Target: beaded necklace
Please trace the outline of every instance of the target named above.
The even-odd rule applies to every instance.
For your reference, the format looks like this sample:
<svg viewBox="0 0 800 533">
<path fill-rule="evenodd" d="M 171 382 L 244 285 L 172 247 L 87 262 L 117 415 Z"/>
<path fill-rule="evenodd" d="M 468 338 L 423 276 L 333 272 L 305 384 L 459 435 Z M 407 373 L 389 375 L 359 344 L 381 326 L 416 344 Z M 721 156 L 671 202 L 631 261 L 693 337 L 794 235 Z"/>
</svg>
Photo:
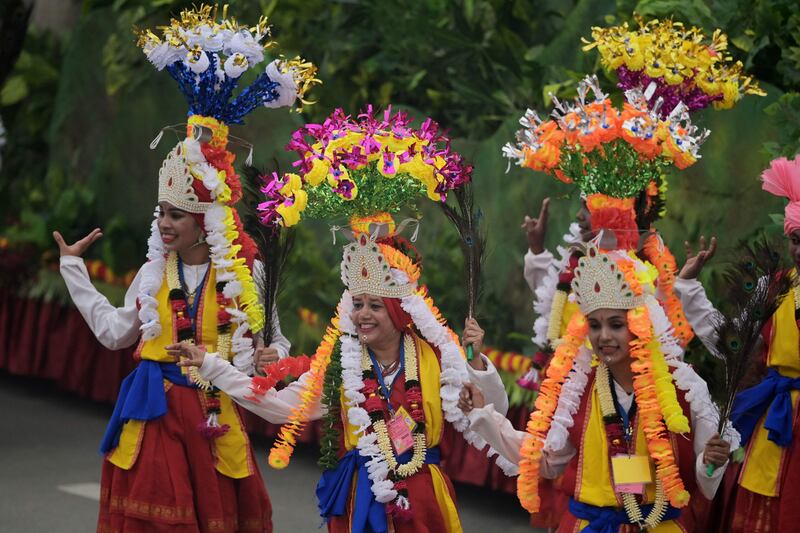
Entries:
<svg viewBox="0 0 800 533">
<path fill-rule="evenodd" d="M 409 409 L 409 414 L 416 424 L 412 432 L 414 444 L 411 460 L 404 464 L 398 464 L 389 435 L 384 413 L 385 406 L 393 413 L 389 398 L 383 393 L 375 372 L 375 367 L 366 346 L 362 344 L 362 353 L 361 364 L 364 386 L 361 391 L 366 399 L 361 405 L 368 413 L 372 422 L 372 430 L 377 438 L 377 444 L 389 468 L 389 477 L 398 493 L 398 498 L 387 506 L 387 512 L 399 518 L 407 518 L 410 511 L 407 487 L 403 480 L 419 472 L 424 464 L 427 450 L 424 412 L 421 405 L 422 397 L 418 371 L 418 356 L 415 342 L 411 335 L 403 335 L 403 363 L 405 374 L 405 394 Z"/>
<path fill-rule="evenodd" d="M 167 258 L 166 273 L 167 284 L 169 291 L 169 300 L 173 316 L 173 325 L 178 341 L 196 345 L 198 338 L 198 329 L 202 332 L 202 317 L 197 312 L 209 274 L 208 270 L 198 290 L 190 308 L 183 287 L 182 265 L 177 254 L 172 251 Z M 203 391 L 202 403 L 205 413 L 205 420 L 198 425 L 198 431 L 208 438 L 216 438 L 226 433 L 229 429 L 228 425 L 219 425 L 218 418 L 221 412 L 221 406 L 219 398 L 219 390 L 201 377 L 196 367 L 189 367 L 188 374 L 189 380 Z M 221 283 L 217 283 L 215 296 L 219 307 L 217 318 L 217 356 L 229 361 L 231 345 L 231 316 L 225 309 L 231 306 L 232 301 L 224 296 Z"/>
<path fill-rule="evenodd" d="M 625 454 L 629 453 L 630 440 L 635 444 L 635 435 L 631 434 L 630 439 L 626 439 L 621 417 L 615 403 L 610 373 L 606 365 L 600 363 L 598 367 L 595 381 L 602 415 L 606 431 L 609 455 Z M 655 501 L 651 510 L 645 518 L 635 495 L 631 493 L 622 493 L 621 498 L 628 517 L 631 522 L 643 528 L 653 529 L 660 524 L 668 509 L 668 501 L 661 480 L 657 478 L 656 485 Z M 633 426 L 632 418 L 629 423 Z"/>
</svg>

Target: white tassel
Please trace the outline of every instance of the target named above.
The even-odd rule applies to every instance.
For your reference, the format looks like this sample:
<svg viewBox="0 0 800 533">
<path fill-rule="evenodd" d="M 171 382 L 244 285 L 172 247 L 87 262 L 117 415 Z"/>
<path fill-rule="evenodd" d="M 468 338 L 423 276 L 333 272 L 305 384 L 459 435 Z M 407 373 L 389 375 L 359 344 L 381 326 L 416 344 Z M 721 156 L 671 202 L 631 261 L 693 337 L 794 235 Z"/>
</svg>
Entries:
<svg viewBox="0 0 800 533">
<path fill-rule="evenodd" d="M 164 129 L 162 128 L 157 135 L 151 142 L 149 146 L 151 150 L 155 149 L 158 145 L 160 142 L 162 138 L 164 133 Z"/>
<path fill-rule="evenodd" d="M 248 155 L 245 161 L 245 165 L 248 166 L 252 166 L 253 162 L 253 157 L 254 149 L 252 143 L 249 147 L 249 150 Z"/>
</svg>

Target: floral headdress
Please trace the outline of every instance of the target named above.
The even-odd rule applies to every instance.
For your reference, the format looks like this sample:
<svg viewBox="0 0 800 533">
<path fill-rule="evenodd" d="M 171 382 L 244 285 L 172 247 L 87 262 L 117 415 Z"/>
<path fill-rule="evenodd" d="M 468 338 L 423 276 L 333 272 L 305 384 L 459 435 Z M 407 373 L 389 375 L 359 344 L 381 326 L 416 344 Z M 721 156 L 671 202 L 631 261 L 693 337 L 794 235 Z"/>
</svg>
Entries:
<svg viewBox="0 0 800 533">
<path fill-rule="evenodd" d="M 697 149 L 708 136 L 708 130 L 700 131 L 693 125 L 685 107 L 676 108 L 667 118 L 662 118 L 647 105 L 647 99 L 641 89 L 626 90 L 626 101 L 621 110 L 615 107 L 608 96 L 601 91 L 596 76 L 589 76 L 578 85 L 578 97 L 572 102 L 556 101 L 552 119 L 543 121 L 535 111 L 529 110 L 520 121 L 524 128 L 517 132 L 517 142 L 508 144 L 503 148 L 505 156 L 517 160 L 519 165 L 550 174 L 562 181 L 577 185 L 591 214 L 592 229 L 611 231 L 616 239 L 615 249 L 630 250 L 640 248 L 640 235 L 650 229 L 648 224 L 660 216 L 666 184 L 663 173 L 670 164 L 682 169 L 694 163 L 700 156 Z M 685 345 L 693 336 L 679 301 L 672 289 L 677 270 L 674 257 L 656 234 L 651 233 L 646 237 L 644 248 L 648 258 L 659 270 L 659 286 L 662 290 L 664 304 L 680 339 Z M 636 215 L 643 210 L 646 224 Z"/>
<path fill-rule="evenodd" d="M 389 107 L 380 119 L 375 116 L 371 105 L 366 110 L 354 120 L 339 108 L 321 124 L 308 124 L 294 133 L 287 149 L 296 151 L 300 158 L 294 163 L 299 172 L 273 176 L 262 190 L 268 199 L 259 206 L 263 223 L 291 226 L 297 223 L 301 216 L 326 219 L 337 217 L 368 216 L 377 212 L 396 213 L 401 207 L 412 205 L 417 197 L 426 195 L 433 201 L 446 201 L 448 192 L 470 181 L 472 168 L 464 163 L 460 155 L 450 148 L 450 141 L 432 119 L 426 119 L 418 129 L 411 126 L 411 120 L 405 112 L 392 113 Z"/>
<path fill-rule="evenodd" d="M 242 73 L 264 61 L 264 48 L 271 46 L 266 18 L 251 28 L 240 25 L 223 10 L 222 20 L 217 21 L 217 8 L 203 5 L 183 11 L 157 34 L 151 30 L 138 30 L 139 45 L 152 64 L 159 70 L 166 69 L 177 82 L 189 105 L 186 135 L 167 156 L 159 173 L 159 201 L 165 201 L 192 214 L 201 215 L 209 247 L 212 266 L 216 269 L 217 297 L 221 310 L 218 318 L 223 348 L 228 345 L 233 354 L 233 363 L 242 371 L 252 371 L 252 340 L 246 333 L 260 331 L 264 323 L 264 308 L 259 302 L 251 270 L 256 253 L 254 244 L 244 231 L 234 205 L 242 196 L 240 181 L 233 167 L 235 155 L 228 150 L 228 124 L 240 124 L 245 116 L 259 106 L 274 107 L 291 106 L 314 82 L 315 66 L 301 60 L 275 60 L 247 87 L 234 96 Z M 161 333 L 156 295 L 164 278 L 165 268 L 169 283 L 175 284 L 177 263 L 168 258 L 155 219 L 151 227 L 148 255 L 149 262 L 145 265 L 139 298 L 143 341 L 158 337 Z M 163 135 L 163 129 L 150 146 L 155 147 Z M 231 323 L 237 326 L 230 339 Z"/>
<path fill-rule="evenodd" d="M 353 295 L 366 292 L 399 299 L 402 310 L 410 316 L 415 330 L 441 354 L 440 395 L 445 418 L 472 444 L 481 450 L 487 443 L 468 428 L 468 420 L 458 407 L 458 395 L 467 376 L 463 352 L 457 335 L 448 327 L 420 282 L 420 263 L 411 257 L 398 234 L 405 224 L 395 225 L 390 214 L 413 205 L 419 196 L 443 203 L 449 192 L 470 182 L 472 168 L 464 163 L 434 121 L 428 119 L 415 129 L 406 113 L 386 111 L 377 119 L 371 106 L 354 120 L 339 109 L 321 124 L 310 124 L 295 132 L 287 148 L 298 152 L 297 173 L 270 176 L 262 189 L 267 199 L 259 207 L 262 223 L 269 225 L 293 226 L 303 218 L 348 218 L 356 241 L 345 246 L 342 262 L 342 280 L 346 287 L 324 339 L 313 358 L 309 376 L 301 394 L 301 403 L 284 426 L 269 456 L 272 467 L 286 467 L 311 405 L 320 400 L 328 407 L 320 464 L 328 469 L 336 465 L 339 437 L 336 428 L 342 417 L 339 405 L 343 396 L 348 411 L 347 422 L 357 428 L 359 454 L 371 462 L 371 489 L 378 502 L 385 503 L 389 512 L 400 518 L 408 515 L 409 507 L 404 479 L 420 469 L 424 461 L 426 444 L 422 422 L 415 431 L 413 457 L 409 463 L 397 465 L 380 416 L 378 420 L 369 360 L 350 319 Z M 412 419 L 425 422 L 413 346 L 405 348 L 406 380 Z M 509 470 L 515 467 L 498 456 L 498 463 Z"/>
<path fill-rule="evenodd" d="M 682 103 L 690 112 L 712 105 L 718 109 L 730 109 L 744 94 L 765 95 L 751 76 L 744 75 L 742 62 L 735 61 L 727 54 L 728 38 L 719 30 L 715 30 L 709 40 L 698 27 L 687 27 L 670 19 L 645 21 L 637 16 L 638 31 L 630 29 L 627 22 L 622 25 L 606 28 L 592 27 L 592 41 L 584 40 L 586 51 L 597 48 L 604 66 L 616 72 L 619 80 L 618 87 L 624 91 L 636 88 L 645 88 L 652 93 L 651 103 L 660 102 L 657 112 L 663 119 Z"/>
<path fill-rule="evenodd" d="M 761 177 L 762 183 L 762 189 L 774 195 L 789 199 L 784 211 L 784 234 L 789 235 L 800 227 L 800 154 L 791 161 L 784 157 L 774 159 L 770 164 L 770 168 L 764 170 Z"/>
<path fill-rule="evenodd" d="M 681 348 L 673 335 L 669 320 L 654 297 L 657 272 L 653 266 L 640 260 L 631 252 L 615 251 L 602 254 L 594 244 L 590 244 L 586 254 L 579 263 L 573 285 L 581 310 L 573 315 L 562 343 L 558 347 L 548 368 L 527 427 L 527 435 L 521 450 L 520 473 L 518 481 L 518 496 L 523 506 L 532 513 L 539 509 L 538 481 L 542 451 L 557 451 L 563 448 L 586 386 L 591 365 L 591 353 L 584 345 L 588 332 L 587 314 L 601 307 L 627 309 L 628 327 L 635 337 L 631 342 L 632 369 L 634 373 L 634 390 L 650 456 L 656 465 L 656 477 L 666 500 L 675 507 L 685 507 L 689 498 L 677 469 L 667 431 L 684 434 L 690 431 L 689 422 L 677 400 L 676 386 L 686 392 L 693 409 L 711 416 L 717 414 L 704 381 L 680 358 Z"/>
</svg>

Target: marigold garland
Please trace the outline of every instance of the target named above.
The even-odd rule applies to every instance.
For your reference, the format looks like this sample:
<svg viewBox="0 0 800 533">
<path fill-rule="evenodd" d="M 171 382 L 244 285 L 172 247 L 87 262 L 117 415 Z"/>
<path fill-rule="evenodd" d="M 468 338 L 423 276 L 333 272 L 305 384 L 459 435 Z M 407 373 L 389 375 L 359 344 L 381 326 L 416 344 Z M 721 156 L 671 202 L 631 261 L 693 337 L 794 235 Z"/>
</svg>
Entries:
<svg viewBox="0 0 800 533">
<path fill-rule="evenodd" d="M 674 330 L 675 335 L 682 347 L 686 347 L 693 338 L 694 333 L 684 313 L 680 300 L 674 291 L 674 284 L 678 270 L 676 261 L 672 253 L 654 232 L 646 240 L 643 247 L 643 251 L 647 258 L 658 270 L 658 287 L 664 296 L 662 304 Z"/>
<path fill-rule="evenodd" d="M 647 307 L 640 307 L 627 311 L 628 329 L 637 337 L 630 344 L 630 354 L 633 360 L 631 367 L 634 373 L 634 391 L 639 413 L 640 420 L 647 442 L 649 454 L 656 466 L 656 475 L 663 485 L 666 494 L 672 506 L 680 509 L 689 503 L 689 494 L 685 488 L 676 464 L 671 442 L 668 436 L 658 395 L 658 387 L 653 370 L 654 365 L 651 347 L 655 340 Z"/>
<path fill-rule="evenodd" d="M 531 513 L 537 512 L 540 505 L 540 498 L 538 494 L 539 473 L 543 447 L 558 401 L 562 386 L 573 365 L 574 360 L 588 333 L 588 322 L 580 312 L 576 312 L 571 318 L 562 342 L 556 350 L 547 369 L 545 379 L 541 385 L 535 403 L 535 409 L 531 414 L 526 429 L 527 433 L 520 450 L 519 476 L 517 483 L 517 495 L 523 507 Z"/>
<path fill-rule="evenodd" d="M 335 345 L 341 334 L 338 327 L 339 319 L 337 314 L 333 319 L 314 355 L 308 373 L 308 378 L 303 389 L 300 393 L 300 402 L 292 411 L 287 421 L 282 427 L 269 456 L 269 463 L 273 468 L 280 469 L 287 467 L 293 453 L 297 438 L 308 418 L 308 413 L 313 404 L 321 397 L 326 370 L 329 364 Z"/>
</svg>

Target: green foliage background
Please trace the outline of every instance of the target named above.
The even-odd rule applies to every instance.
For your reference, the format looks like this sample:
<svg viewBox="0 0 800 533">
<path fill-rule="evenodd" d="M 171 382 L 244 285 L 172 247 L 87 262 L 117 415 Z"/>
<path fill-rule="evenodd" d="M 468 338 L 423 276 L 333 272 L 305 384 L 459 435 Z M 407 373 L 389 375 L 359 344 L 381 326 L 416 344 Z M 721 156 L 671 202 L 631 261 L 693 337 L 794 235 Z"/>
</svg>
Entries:
<svg viewBox="0 0 800 533">
<path fill-rule="evenodd" d="M 600 68 L 596 53 L 582 53 L 580 38 L 590 36 L 590 27 L 630 20 L 634 10 L 648 17 L 673 16 L 711 31 L 718 26 L 731 36 L 732 52 L 761 80 L 769 94 L 766 98 L 748 97 L 732 111 L 705 112 L 696 120 L 713 131 L 699 164 L 670 178 L 667 218 L 657 225 L 681 262 L 683 258 L 682 242 L 715 233 L 728 250 L 760 228 L 780 233 L 767 214 L 781 212 L 781 201 L 760 191 L 758 175 L 776 153 L 792 155 L 800 149 L 800 7 L 792 0 L 641 0 L 416 0 L 408 3 L 389 0 L 230 0 L 230 10 L 242 21 L 254 21 L 260 13 L 270 16 L 282 52 L 289 57 L 299 53 L 318 64 L 324 84 L 311 95 L 318 101 L 300 114 L 271 110 L 256 111 L 234 134 L 254 141 L 256 165 L 288 168 L 293 158 L 282 149 L 292 131 L 304 122 L 322 119 L 338 106 L 353 114 L 368 102 L 381 109 L 391 104 L 409 109 L 416 118 L 431 116 L 449 129 L 455 145 L 475 166 L 475 190 L 489 237 L 480 316 L 491 344 L 508 349 L 530 351 L 531 295 L 522 278 L 522 259 L 526 244 L 519 226 L 524 214 L 535 215 L 544 196 L 553 198 L 548 245 L 556 245 L 577 208 L 568 188 L 543 175 L 509 167 L 499 148 L 512 137 L 525 107 L 547 109 L 550 93 L 568 97 L 576 80 Z M 16 67 L 0 91 L 0 112 L 9 134 L 0 175 L 0 211 L 7 250 L 25 250 L 40 272 L 24 286 L 38 294 L 63 295 L 53 273 L 56 256 L 50 233 L 57 228 L 71 241 L 100 225 L 106 237 L 90 251 L 120 273 L 136 267 L 144 260 L 147 232 L 155 196 L 157 169 L 175 140 L 169 133 L 155 151 L 147 146 L 162 126 L 184 122 L 186 105 L 168 74 L 154 71 L 136 45 L 131 26 L 153 27 L 192 3 L 160 0 L 85 0 L 77 24 L 60 36 L 31 29 Z M 323 223 L 301 226 L 280 303 L 282 326 L 300 352 L 312 349 L 340 294 L 338 247 L 330 245 L 331 234 Z M 427 203 L 418 245 L 425 258 L 424 278 L 445 315 L 457 324 L 464 319 L 465 299 L 461 274 L 461 254 L 454 231 L 431 203 Z M 295 311 L 302 305 L 321 314 L 319 327 L 301 324 Z M 609 90 L 614 80 L 599 72 Z"/>
</svg>

